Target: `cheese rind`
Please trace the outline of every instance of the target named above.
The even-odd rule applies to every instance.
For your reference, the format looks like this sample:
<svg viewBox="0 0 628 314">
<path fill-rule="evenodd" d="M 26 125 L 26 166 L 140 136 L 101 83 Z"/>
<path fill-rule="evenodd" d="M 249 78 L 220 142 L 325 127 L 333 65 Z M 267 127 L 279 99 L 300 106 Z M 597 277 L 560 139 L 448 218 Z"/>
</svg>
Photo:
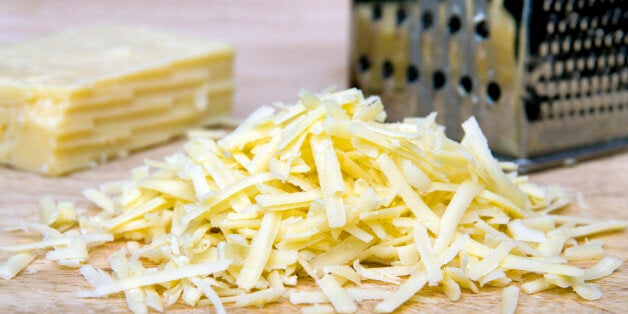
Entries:
<svg viewBox="0 0 628 314">
<path fill-rule="evenodd" d="M 111 24 L 71 30 L 58 34 L 0 48 L 0 162 L 22 169 L 55 175 L 86 167 L 114 156 L 125 155 L 130 151 L 165 141 L 184 132 L 188 127 L 211 123 L 228 114 L 231 109 L 233 93 L 232 69 L 234 48 L 228 43 L 204 40 L 147 28 Z"/>
</svg>

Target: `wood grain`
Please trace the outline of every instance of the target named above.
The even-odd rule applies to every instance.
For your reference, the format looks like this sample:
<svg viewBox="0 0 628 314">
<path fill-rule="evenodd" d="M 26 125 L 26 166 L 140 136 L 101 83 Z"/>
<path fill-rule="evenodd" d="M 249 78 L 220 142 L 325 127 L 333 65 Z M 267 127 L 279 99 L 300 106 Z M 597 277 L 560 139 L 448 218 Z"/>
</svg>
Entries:
<svg viewBox="0 0 628 314">
<path fill-rule="evenodd" d="M 58 178 L 48 178 L 16 170 L 0 168 L 0 212 L 4 218 L 0 225 L 6 224 L 10 219 L 38 221 L 37 201 L 45 194 L 53 195 L 56 200 L 72 200 L 82 207 L 91 207 L 81 196 L 81 190 L 109 181 L 128 178 L 129 169 L 141 164 L 145 158 L 158 159 L 181 150 L 182 140 L 179 140 L 135 154 L 127 158 L 115 160 L 93 169 Z M 33 274 L 23 273 L 10 281 L 0 281 L 0 312 L 84 312 L 101 312 L 114 313 L 127 311 L 124 297 L 119 294 L 107 299 L 77 299 L 74 293 L 89 289 L 88 285 L 75 269 L 60 268 L 42 259 L 37 259 L 31 267 L 39 272 Z M 584 195 L 590 208 L 584 209 L 573 206 L 560 213 L 603 219 L 617 219 L 628 220 L 628 196 L 625 191 L 628 184 L 628 153 L 584 163 L 568 168 L 557 169 L 532 175 L 533 182 L 544 184 L 561 184 Z M 602 299 L 595 301 L 584 301 L 567 289 L 557 289 L 533 295 L 521 294 L 519 308 L 520 313 L 535 313 L 551 311 L 598 313 L 596 312 L 628 313 L 628 267 L 625 263 L 616 273 L 598 281 L 603 294 Z M 454 312 L 498 312 L 501 305 L 501 288 L 488 288 L 477 294 L 465 290 L 460 301 L 452 302 L 434 288 L 422 291 L 418 294 L 424 297 L 421 302 L 404 305 L 399 312 L 449 313 Z M 606 235 L 602 238 L 606 242 L 605 249 L 611 254 L 624 260 L 628 259 L 628 239 L 625 232 Z M 299 308 L 285 300 L 281 303 L 269 305 L 263 308 L 241 308 L 227 307 L 230 313 L 255 313 L 298 312 Z M 90 263 L 107 269 L 107 255 L 119 248 L 122 243 L 114 243 L 92 251 Z M 191 309 L 180 301 L 167 311 L 190 313 L 214 311 L 207 307 Z M 4 233 L 0 235 L 0 244 L 6 244 L 16 241 L 24 241 L 29 238 Z M 373 310 L 376 302 L 359 302 L 359 312 L 367 313 Z M 303 279 L 297 288 L 303 290 L 314 289 L 313 282 Z M 0 252 L 0 260 L 6 260 L 11 254 Z M 366 284 L 391 289 L 395 287 Z"/>
<path fill-rule="evenodd" d="M 98 1 L 64 0 L 58 1 L 21 0 L 17 1 L 0 1 L 0 44 L 13 42 L 73 26 L 108 21 L 119 21 L 146 24 L 234 42 L 237 49 L 235 115 L 242 118 L 257 106 L 275 101 L 293 101 L 299 89 L 321 90 L 331 85 L 345 86 L 347 65 L 349 1 L 321 0 L 280 1 L 276 0 L 255 1 L 203 0 L 170 1 L 166 0 L 118 0 Z M 157 159 L 180 150 L 180 140 L 104 164 L 95 169 L 79 172 L 60 178 L 49 178 L 0 167 L 0 226 L 11 220 L 38 221 L 37 201 L 45 194 L 53 195 L 55 199 L 75 201 L 81 207 L 91 207 L 81 196 L 81 190 L 109 181 L 127 178 L 129 170 L 147 158 Z M 90 288 L 75 269 L 61 268 L 39 258 L 29 267 L 37 273 L 24 272 L 11 281 L 0 281 L 0 313 L 58 313 L 62 312 L 109 313 L 128 313 L 124 297 L 119 294 L 107 299 L 76 299 L 75 293 Z M 570 208 L 562 213 L 581 215 L 594 218 L 628 220 L 628 153 L 533 175 L 533 182 L 545 184 L 557 183 L 581 192 L 587 199 L 590 209 Z M 628 313 L 628 266 L 624 265 L 611 276 L 598 281 L 603 294 L 602 300 L 584 301 L 571 292 L 559 289 L 533 295 L 521 294 L 518 313 L 562 312 L 601 313 Z M 465 290 L 460 301 L 452 302 L 434 289 L 420 291 L 421 302 L 404 305 L 399 312 L 452 313 L 499 312 L 501 304 L 501 289 L 484 289 L 478 295 Z M 628 259 L 628 239 L 625 232 L 604 236 L 607 252 L 624 260 Z M 226 308 L 232 313 L 297 313 L 300 308 L 285 301 L 260 308 Z M 92 251 L 90 264 L 107 267 L 107 255 L 120 247 L 121 243 L 114 243 Z M 214 312 L 211 307 L 190 308 L 180 302 L 169 308 L 167 312 L 196 313 Z M 1 233 L 0 244 L 29 240 L 24 237 Z M 372 312 L 376 302 L 359 302 L 359 312 Z M 306 290 L 315 288 L 311 281 L 303 280 L 296 289 Z M 11 254 L 0 252 L 0 261 L 6 260 Z M 392 286 L 377 286 L 393 290 Z"/>
</svg>

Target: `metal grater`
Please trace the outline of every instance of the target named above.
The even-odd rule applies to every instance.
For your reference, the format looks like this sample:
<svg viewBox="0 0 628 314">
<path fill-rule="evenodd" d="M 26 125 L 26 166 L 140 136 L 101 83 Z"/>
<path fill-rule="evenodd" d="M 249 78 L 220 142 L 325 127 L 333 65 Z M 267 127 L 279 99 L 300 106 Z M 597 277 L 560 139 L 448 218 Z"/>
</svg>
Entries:
<svg viewBox="0 0 628 314">
<path fill-rule="evenodd" d="M 461 123 L 472 115 L 476 116 L 495 153 L 518 160 L 523 172 L 571 160 L 593 156 L 628 147 L 628 0 L 600 0 L 596 1 L 574 0 L 501 0 L 483 1 L 471 0 L 427 1 L 353 1 L 352 82 L 368 94 L 378 94 L 382 96 L 390 121 L 396 121 L 408 116 L 424 115 L 436 111 L 449 136 L 459 140 L 462 136 Z"/>
</svg>

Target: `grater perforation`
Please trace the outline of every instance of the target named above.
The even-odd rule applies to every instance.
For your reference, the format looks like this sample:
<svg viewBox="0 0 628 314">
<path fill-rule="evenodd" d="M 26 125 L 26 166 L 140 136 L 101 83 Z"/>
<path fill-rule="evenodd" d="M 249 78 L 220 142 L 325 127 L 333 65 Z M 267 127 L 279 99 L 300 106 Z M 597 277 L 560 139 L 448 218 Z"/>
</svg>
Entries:
<svg viewBox="0 0 628 314">
<path fill-rule="evenodd" d="M 399 120 L 407 116 L 425 115 L 432 111 L 439 112 L 439 122 L 445 126 L 449 136 L 459 139 L 462 135 L 459 124 L 472 115 L 476 116 L 486 134 L 492 149 L 497 153 L 515 158 L 535 158 L 588 146 L 611 142 L 625 145 L 628 140 L 628 68 L 625 61 L 628 51 L 628 7 L 626 0 L 447 0 L 441 1 L 415 0 L 383 1 L 354 1 L 353 12 L 352 81 L 367 93 L 381 95 L 386 105 L 390 120 Z"/>
</svg>

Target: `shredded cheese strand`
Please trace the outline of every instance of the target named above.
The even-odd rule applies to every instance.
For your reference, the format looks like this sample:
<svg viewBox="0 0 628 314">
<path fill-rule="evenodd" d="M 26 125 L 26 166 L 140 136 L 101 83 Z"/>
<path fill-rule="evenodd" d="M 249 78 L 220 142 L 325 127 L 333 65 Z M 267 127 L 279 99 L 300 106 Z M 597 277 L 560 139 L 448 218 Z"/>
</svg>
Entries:
<svg viewBox="0 0 628 314">
<path fill-rule="evenodd" d="M 77 296 L 82 298 L 95 297 L 100 297 L 119 292 L 135 288 L 187 278 L 196 276 L 205 275 L 225 270 L 233 262 L 229 260 L 214 262 L 209 262 L 184 266 L 180 268 L 170 269 L 149 273 L 138 276 L 125 278 L 114 283 L 103 284 L 97 287 L 94 291 L 88 292 L 79 292 Z"/>
</svg>

